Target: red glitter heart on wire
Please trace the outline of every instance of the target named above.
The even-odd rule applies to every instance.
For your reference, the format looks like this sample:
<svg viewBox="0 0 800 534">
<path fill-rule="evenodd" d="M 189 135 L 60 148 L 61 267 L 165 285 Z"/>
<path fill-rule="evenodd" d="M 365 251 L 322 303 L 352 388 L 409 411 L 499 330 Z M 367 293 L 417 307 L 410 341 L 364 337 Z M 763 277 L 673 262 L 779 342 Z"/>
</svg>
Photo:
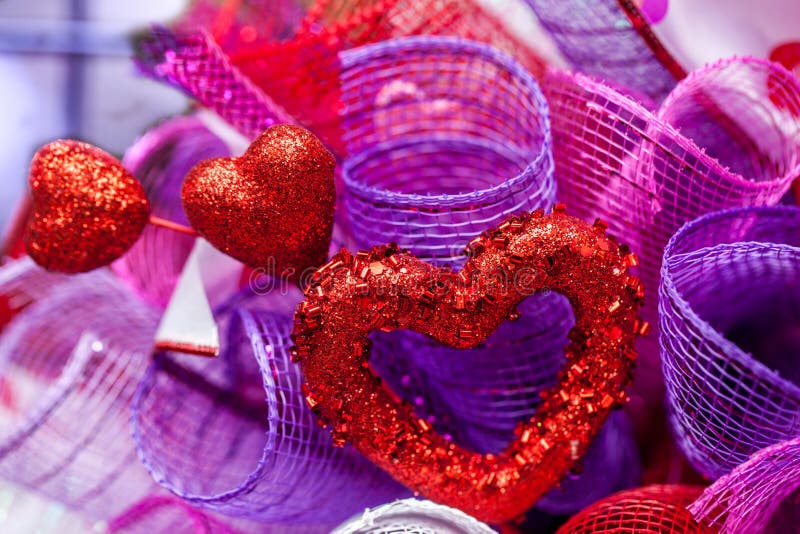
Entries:
<svg viewBox="0 0 800 534">
<path fill-rule="evenodd" d="M 194 229 L 220 250 L 252 267 L 268 269 L 268 274 L 299 280 L 304 269 L 318 266 L 325 261 L 331 237 L 335 204 L 334 157 L 312 133 L 298 126 L 282 124 L 268 129 L 252 143 L 244 155 L 238 158 L 218 158 L 203 161 L 190 170 L 184 181 L 182 195 L 184 210 Z"/>
<path fill-rule="evenodd" d="M 295 317 L 293 358 L 301 362 L 307 403 L 332 430 L 335 444 L 350 443 L 396 479 L 429 499 L 460 509 L 488 522 L 502 522 L 518 517 L 558 482 L 584 453 L 611 410 L 627 401 L 624 389 L 632 377 L 635 338 L 648 327 L 636 317 L 644 294 L 639 279 L 626 273 L 636 258 L 605 235 L 605 225 L 599 222 L 593 227 L 560 211 L 547 217 L 540 212 L 510 219 L 471 242 L 467 250 L 471 256 L 460 272 L 434 267 L 393 246 L 384 246 L 352 255 L 344 249 L 316 272 Z M 407 329 L 423 333 L 444 344 L 465 349 L 479 345 L 510 315 L 525 297 L 544 290 L 559 291 L 571 301 L 576 323 L 569 335 L 566 364 L 557 385 L 543 394 L 543 402 L 534 417 L 516 428 L 517 438 L 500 454 L 478 454 L 445 439 L 386 388 L 369 368 L 369 334 L 374 330 Z"/>
<path fill-rule="evenodd" d="M 40 265 L 49 270 L 71 273 L 88 271 L 109 264 L 123 254 L 136 242 L 149 218 L 149 204 L 141 185 L 114 157 L 94 146 L 73 140 L 58 140 L 45 145 L 34 156 L 30 169 L 29 182 L 32 198 L 32 211 L 25 243 L 28 254 Z"/>
</svg>

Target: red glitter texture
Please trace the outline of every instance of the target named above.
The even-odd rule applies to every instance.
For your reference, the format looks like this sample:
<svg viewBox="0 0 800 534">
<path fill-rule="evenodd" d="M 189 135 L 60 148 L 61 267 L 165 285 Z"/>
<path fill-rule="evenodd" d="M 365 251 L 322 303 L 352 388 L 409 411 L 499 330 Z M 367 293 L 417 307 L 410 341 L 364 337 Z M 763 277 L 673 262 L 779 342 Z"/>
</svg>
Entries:
<svg viewBox="0 0 800 534">
<path fill-rule="evenodd" d="M 335 203 L 334 169 L 336 160 L 314 135 L 299 126 L 284 124 L 269 128 L 253 142 L 242 157 L 204 160 L 191 169 L 184 181 L 182 192 L 183 207 L 194 229 L 218 249 L 252 267 L 267 269 L 267 274 L 295 279 L 300 278 L 305 268 L 316 267 L 325 261 L 332 232 Z"/>
<path fill-rule="evenodd" d="M 378 247 L 353 255 L 344 249 L 316 272 L 296 313 L 293 356 L 302 363 L 307 403 L 331 429 L 336 444 L 350 443 L 396 479 L 427 498 L 460 509 L 484 521 L 503 522 L 519 516 L 557 483 L 584 453 L 611 410 L 626 402 L 625 386 L 630 383 L 635 357 L 634 340 L 647 326 L 636 317 L 642 298 L 641 282 L 626 271 L 636 258 L 605 235 L 605 224 L 599 221 L 593 226 L 566 215 L 561 207 L 547 217 L 541 211 L 511 218 L 468 244 L 470 258 L 460 272 L 434 267 L 393 246 Z M 370 331 L 404 329 L 421 332 L 446 345 L 468 350 L 482 342 L 504 321 L 517 314 L 516 307 L 527 295 L 548 290 L 560 292 L 571 302 L 576 322 L 566 348 L 567 361 L 556 386 L 543 394 L 543 403 L 533 418 L 517 426 L 517 438 L 502 453 L 482 455 L 463 448 L 439 435 L 381 383 L 369 367 Z"/>
<path fill-rule="evenodd" d="M 29 178 L 33 207 L 25 243 L 27 251 L 36 263 L 49 270 L 69 273 L 84 272 L 109 264 L 128 250 L 138 239 L 149 217 L 149 205 L 141 185 L 115 158 L 98 148 L 88 144 L 71 140 L 57 140 L 42 147 L 33 158 Z"/>
</svg>

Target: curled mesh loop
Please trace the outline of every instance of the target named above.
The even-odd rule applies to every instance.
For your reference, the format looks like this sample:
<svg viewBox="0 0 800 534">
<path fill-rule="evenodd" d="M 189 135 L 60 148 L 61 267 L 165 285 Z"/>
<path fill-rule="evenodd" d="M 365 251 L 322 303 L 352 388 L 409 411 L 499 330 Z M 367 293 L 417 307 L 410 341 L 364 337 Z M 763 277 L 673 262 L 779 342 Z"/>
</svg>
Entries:
<svg viewBox="0 0 800 534">
<path fill-rule="evenodd" d="M 229 155 L 229 150 L 222 140 L 208 130 L 198 118 L 190 116 L 172 118 L 150 130 L 128 149 L 122 163 L 141 183 L 147 195 L 153 215 L 188 226 L 181 202 L 181 188 L 184 176 L 195 164 L 204 159 Z M 144 229 L 140 238 L 125 255 L 113 264 L 113 270 L 144 299 L 160 308 L 166 307 L 195 241 L 193 237 L 164 228 L 148 225 Z"/>
<path fill-rule="evenodd" d="M 576 71 L 590 75 L 626 92 L 648 101 L 659 102 L 672 90 L 676 83 L 676 76 L 668 70 L 643 39 L 617 0 L 524 0 L 535 13 L 543 28 L 548 32 L 565 58 Z"/>
<path fill-rule="evenodd" d="M 800 374 L 795 359 L 800 306 L 800 208 L 774 207 L 731 210 L 702 217 L 685 226 L 674 236 L 665 249 L 659 300 L 661 323 L 662 359 L 672 423 L 679 444 L 693 465 L 706 476 L 717 478 L 748 459 L 758 449 L 800 435 Z"/>
<path fill-rule="evenodd" d="M 394 241 L 431 263 L 460 267 L 465 259 L 464 247 L 471 239 L 513 213 L 552 206 L 554 196 L 547 107 L 534 79 L 510 57 L 485 45 L 449 37 L 409 37 L 342 52 L 342 131 L 348 154 L 342 164 L 345 212 L 356 249 Z M 574 319 L 568 302 L 561 295 L 530 296 L 520 307 L 521 319 L 504 324 L 482 345 L 468 352 L 443 347 L 425 336 L 399 331 L 375 337 L 374 367 L 399 395 L 414 404 L 437 428 L 462 444 L 481 452 L 499 452 L 514 437 L 513 430 L 520 421 L 531 418 L 540 401 L 539 392 L 553 385 L 564 360 L 563 348 Z M 610 424 L 587 457 L 583 476 L 569 478 L 540 504 L 543 508 L 560 513 L 576 511 L 596 499 L 633 482 L 617 476 L 637 461 L 629 427 L 621 418 Z"/>
<path fill-rule="evenodd" d="M 590 506 L 574 516 L 558 529 L 557 534 L 601 534 L 608 533 L 665 534 L 677 533 L 688 534 L 709 534 L 714 531 L 695 521 L 686 507 L 701 493 L 703 487 L 682 485 L 652 485 L 616 493 Z"/>
<path fill-rule="evenodd" d="M 329 432 L 320 427 L 303 399 L 300 368 L 289 360 L 291 320 L 286 316 L 238 309 L 232 318 L 224 354 L 219 359 L 207 360 L 162 354 L 148 371 L 137 394 L 133 408 L 134 437 L 142 460 L 157 482 L 190 503 L 229 515 L 268 522 L 302 524 L 335 524 L 359 510 L 407 493 L 385 474 L 351 448 L 333 447 Z"/>
<path fill-rule="evenodd" d="M 173 497 L 159 495 L 147 497 L 109 522 L 107 530 L 108 534 L 144 534 L 159 533 L 182 534 L 239 534 L 240 531 L 232 527 L 204 512 L 187 504 L 181 500 Z"/>
<path fill-rule="evenodd" d="M 153 483 L 136 460 L 136 453 L 129 435 L 129 405 L 141 373 L 146 369 L 156 317 L 107 272 L 103 270 L 71 277 L 28 272 L 20 275 L 21 279 L 37 284 L 36 292 L 46 289 L 46 293 L 17 313 L 5 329 L 0 344 L 0 475 L 17 484 L 81 510 L 90 518 L 106 519 L 153 489 Z M 0 293 L 21 281 L 7 279 L 0 286 Z M 28 264 L 30 271 L 40 269 Z"/>
<path fill-rule="evenodd" d="M 654 327 L 657 323 L 655 290 L 658 286 L 663 247 L 681 225 L 705 213 L 733 207 L 773 204 L 779 201 L 800 171 L 800 119 L 788 109 L 800 110 L 800 86 L 796 78 L 778 65 L 750 58 L 734 58 L 703 67 L 678 84 L 656 115 L 611 88 L 582 75 L 553 70 L 542 84 L 550 106 L 556 175 L 560 200 L 567 204 L 569 212 L 588 221 L 599 217 L 611 223 L 610 231 L 639 255 L 638 272 L 647 294 L 641 316 Z M 653 413 L 663 387 L 658 356 L 657 334 L 638 340 L 639 361 L 631 395 L 646 413 Z M 647 415 L 643 416 L 644 425 L 652 419 Z"/>
<path fill-rule="evenodd" d="M 397 37 L 422 34 L 455 35 L 481 41 L 515 54 L 528 69 L 537 74 L 543 73 L 544 63 L 530 48 L 505 30 L 502 24 L 473 0 L 357 0 L 353 1 L 318 2 L 311 7 L 291 38 L 286 40 L 283 34 L 261 35 L 251 32 L 252 42 L 245 43 L 230 31 L 216 34 L 217 43 L 207 29 L 189 34 L 157 28 L 137 46 L 141 69 L 147 74 L 184 90 L 205 106 L 210 107 L 247 136 L 253 137 L 266 127 L 276 122 L 299 122 L 313 131 L 335 152 L 342 153 L 338 117 L 339 107 L 339 52 L 363 45 Z M 262 17 L 256 17 L 256 22 L 238 21 L 250 28 L 267 28 Z M 276 2 L 259 2 L 271 5 Z"/>
<path fill-rule="evenodd" d="M 344 523 L 335 529 L 331 534 L 493 534 L 494 530 L 459 510 L 428 501 L 411 499 L 405 499 L 386 504 L 363 512 L 360 516 Z"/>
<path fill-rule="evenodd" d="M 798 503 L 800 484 L 800 437 L 785 441 L 758 451 L 747 461 L 716 481 L 689 507 L 695 518 L 718 529 L 721 534 L 773 532 L 795 532 L 800 524 L 800 507 Z M 782 503 L 785 509 L 781 510 Z"/>
</svg>

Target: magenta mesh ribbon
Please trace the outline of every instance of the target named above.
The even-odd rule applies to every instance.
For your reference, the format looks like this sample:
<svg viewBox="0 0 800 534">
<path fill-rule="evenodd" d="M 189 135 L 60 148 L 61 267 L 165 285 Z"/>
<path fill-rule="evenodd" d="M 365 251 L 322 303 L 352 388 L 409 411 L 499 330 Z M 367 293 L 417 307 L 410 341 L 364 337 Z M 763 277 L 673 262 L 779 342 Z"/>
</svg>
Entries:
<svg viewBox="0 0 800 534">
<path fill-rule="evenodd" d="M 137 178 L 142 184 L 149 200 L 152 214 L 167 220 L 188 226 L 181 202 L 181 186 L 185 175 L 195 164 L 204 159 L 229 155 L 229 148 L 196 117 L 186 116 L 171 119 L 150 130 L 135 143 L 126 153 L 123 163 Z M 144 229 L 140 238 L 124 256 L 113 264 L 113 270 L 143 298 L 150 303 L 164 309 L 167 304 L 195 241 L 193 237 L 167 229 L 150 225 Z"/>
<path fill-rule="evenodd" d="M 139 42 L 137 64 L 142 72 L 185 91 L 202 105 L 216 112 L 236 129 L 249 138 L 254 138 L 265 129 L 277 123 L 294 123 L 293 118 L 278 104 L 256 86 L 234 66 L 209 34 L 204 31 L 180 35 L 161 27 L 152 29 L 150 34 Z"/>
<path fill-rule="evenodd" d="M 0 476 L 82 511 L 89 517 L 100 519 L 113 515 L 153 489 L 152 480 L 138 462 L 129 431 L 129 403 L 147 363 L 156 317 L 107 272 L 102 270 L 72 277 L 46 274 L 27 260 L 20 260 L 27 268 L 21 269 L 15 263 L 0 269 L 0 295 L 21 294 L 20 284 L 34 283 L 38 292 L 47 292 L 17 312 L 3 331 L 0 345 Z"/>
<path fill-rule="evenodd" d="M 456 38 L 438 37 L 409 37 L 342 52 L 342 131 L 348 155 L 343 162 L 344 209 L 356 249 L 393 241 L 435 264 L 463 265 L 465 244 L 478 234 L 502 222 L 509 214 L 553 205 L 554 191 L 547 106 L 533 77 L 508 56 L 485 45 Z M 504 324 L 481 346 L 468 352 L 446 348 L 423 336 L 401 331 L 376 337 L 372 360 L 380 373 L 400 396 L 412 402 L 438 429 L 463 444 L 480 451 L 500 451 L 512 438 L 516 423 L 532 416 L 540 400 L 539 393 L 553 384 L 564 361 L 563 349 L 573 320 L 569 304 L 561 295 L 536 295 L 520 305 L 520 319 Z M 567 478 L 560 488 L 543 499 L 541 508 L 558 513 L 572 512 L 614 490 L 634 482 L 619 475 L 624 470 L 636 479 L 636 454 L 629 427 L 622 417 L 607 426 L 586 460 L 584 476 Z"/>
<path fill-rule="evenodd" d="M 618 0 L 525 0 L 536 14 L 542 26 L 550 35 L 565 58 L 575 70 L 605 81 L 621 90 L 659 103 L 675 86 L 677 72 L 672 73 L 647 44 Z"/>
<path fill-rule="evenodd" d="M 689 508 L 697 520 L 716 528 L 722 534 L 773 532 L 795 532 L 800 523 L 800 436 L 757 451 L 750 459 L 719 479 L 702 494 Z"/>
<path fill-rule="evenodd" d="M 543 86 L 550 105 L 559 200 L 565 202 L 569 213 L 590 221 L 599 216 L 610 223 L 610 232 L 637 253 L 640 263 L 638 271 L 647 293 L 643 315 L 653 327 L 657 323 L 656 298 L 663 247 L 673 233 L 684 223 L 706 213 L 731 207 L 777 203 L 800 172 L 800 120 L 800 85 L 795 77 L 778 65 L 747 57 L 723 61 L 700 69 L 679 83 L 655 115 L 616 91 L 585 76 L 558 71 L 550 73 Z M 661 377 L 656 336 L 651 335 L 638 342 L 640 358 L 631 397 L 651 405 L 660 403 Z M 652 419 L 648 412 L 641 415 L 645 423 Z"/>
<path fill-rule="evenodd" d="M 703 474 L 715 478 L 726 473 L 763 447 L 800 435 L 800 371 L 796 359 L 800 337 L 800 208 L 774 207 L 731 210 L 706 216 L 687 225 L 674 236 L 665 249 L 659 300 L 663 367 L 673 427 L 680 445 L 693 465 Z"/>
<path fill-rule="evenodd" d="M 161 355 L 147 372 L 134 401 L 133 416 L 134 435 L 142 461 L 160 484 L 192 504 L 233 516 L 274 523 L 332 525 L 362 509 L 404 495 L 406 491 L 353 449 L 333 447 L 329 431 L 320 427 L 304 400 L 299 366 L 291 362 L 288 351 L 291 320 L 285 316 L 262 312 L 251 312 L 240 308 L 233 315 L 224 352 L 218 360 L 204 360 L 178 355 Z"/>
<path fill-rule="evenodd" d="M 426 534 L 437 533 L 460 534 L 495 534 L 493 529 L 459 510 L 424 500 L 406 499 L 390 503 L 365 511 L 360 515 L 334 529 L 332 534 Z"/>
</svg>

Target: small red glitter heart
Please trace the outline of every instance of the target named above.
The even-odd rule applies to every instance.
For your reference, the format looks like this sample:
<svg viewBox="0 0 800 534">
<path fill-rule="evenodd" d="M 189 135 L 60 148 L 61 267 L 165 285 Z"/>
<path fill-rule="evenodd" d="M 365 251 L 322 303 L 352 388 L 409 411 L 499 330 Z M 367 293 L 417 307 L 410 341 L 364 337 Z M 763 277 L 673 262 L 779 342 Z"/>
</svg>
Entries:
<svg viewBox="0 0 800 534">
<path fill-rule="evenodd" d="M 624 403 L 635 357 L 634 340 L 647 327 L 636 316 L 643 295 L 640 281 L 626 272 L 635 262 L 633 255 L 605 235 L 602 222 L 592 226 L 559 212 L 546 217 L 539 212 L 519 218 L 513 217 L 469 244 L 470 258 L 459 273 L 435 267 L 393 247 L 379 247 L 353 255 L 343 250 L 315 273 L 295 316 L 293 357 L 301 362 L 307 403 L 332 430 L 335 444 L 347 441 L 405 485 L 429 499 L 460 509 L 490 523 L 507 521 L 523 513 L 562 478 L 586 450 L 612 409 Z M 558 291 L 570 300 L 576 318 L 566 350 L 567 361 L 556 386 L 543 394 L 543 401 L 533 418 L 518 425 L 517 438 L 501 453 L 481 455 L 447 440 L 393 395 L 369 369 L 369 334 L 374 330 L 407 329 L 423 333 L 448 346 L 467 349 L 478 345 L 515 312 L 515 308 L 527 295 L 546 290 Z"/>
<path fill-rule="evenodd" d="M 335 203 L 334 157 L 314 135 L 299 126 L 284 124 L 271 127 L 255 140 L 241 157 L 205 160 L 194 167 L 185 178 L 182 193 L 184 209 L 194 229 L 220 250 L 252 267 L 266 269 L 268 274 L 294 279 L 300 278 L 304 269 L 317 266 L 325 261 L 332 232 Z"/>
<path fill-rule="evenodd" d="M 25 243 L 28 254 L 40 265 L 49 270 L 71 273 L 88 271 L 109 264 L 129 249 L 139 237 L 149 217 L 149 203 L 139 182 L 113 157 L 95 146 L 72 140 L 58 140 L 45 145 L 34 156 L 30 169 L 29 182 L 32 198 L 32 212 Z"/>
</svg>

